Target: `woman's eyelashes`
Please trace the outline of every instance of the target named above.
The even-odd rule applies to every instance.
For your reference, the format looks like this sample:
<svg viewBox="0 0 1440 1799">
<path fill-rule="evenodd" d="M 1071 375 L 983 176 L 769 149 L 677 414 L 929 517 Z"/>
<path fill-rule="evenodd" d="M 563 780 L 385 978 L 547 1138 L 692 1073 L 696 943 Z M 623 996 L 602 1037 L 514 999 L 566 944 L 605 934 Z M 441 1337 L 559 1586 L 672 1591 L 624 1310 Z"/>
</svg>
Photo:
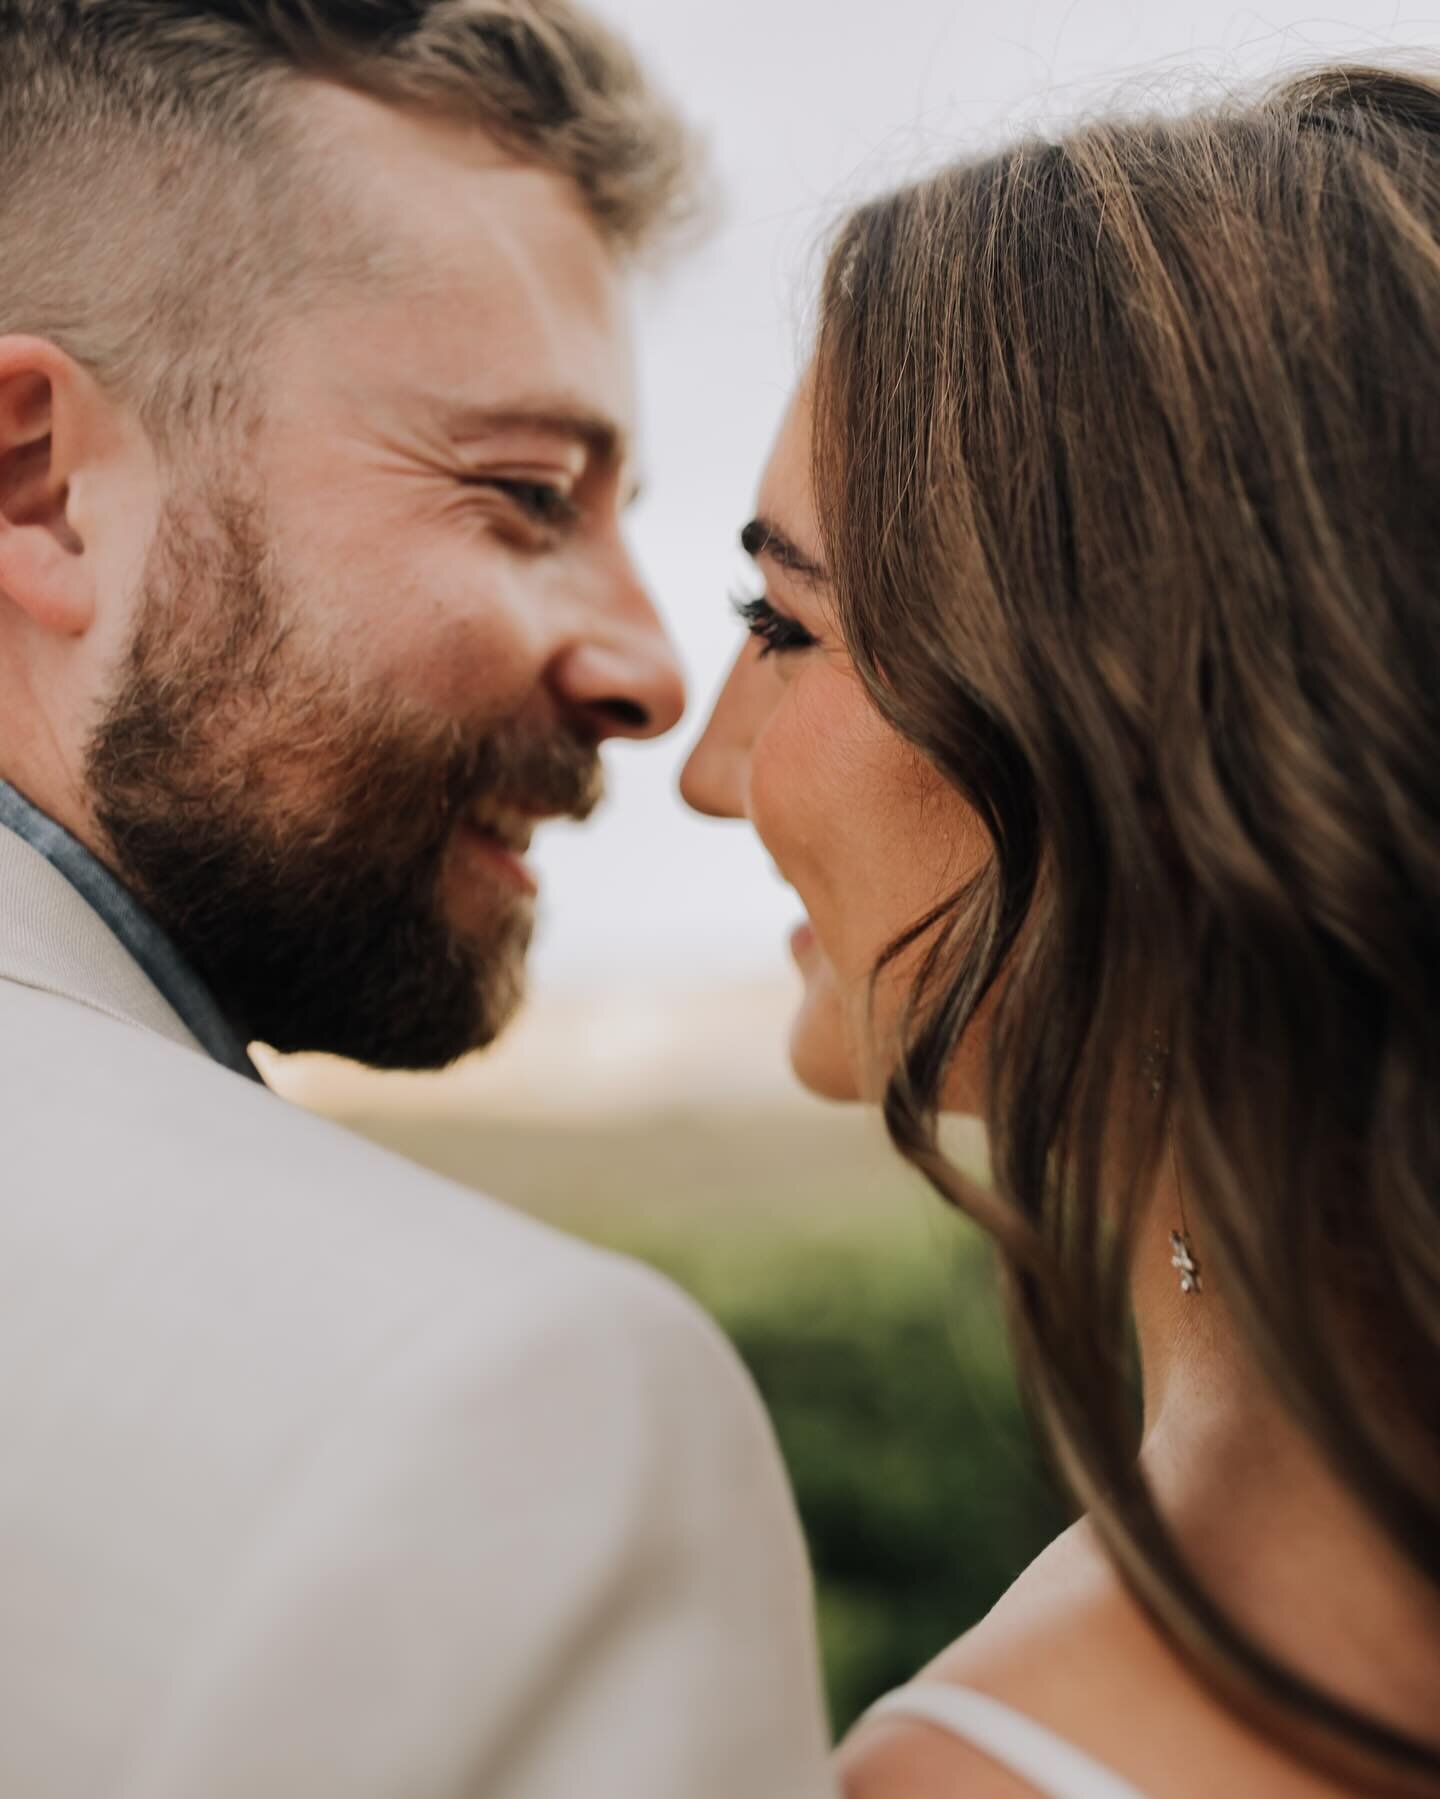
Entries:
<svg viewBox="0 0 1440 1799">
<path fill-rule="evenodd" d="M 765 596 L 732 595 L 732 605 L 751 634 L 762 642 L 761 659 L 777 652 L 795 651 L 815 646 L 819 640 L 794 618 L 776 610 Z"/>
</svg>

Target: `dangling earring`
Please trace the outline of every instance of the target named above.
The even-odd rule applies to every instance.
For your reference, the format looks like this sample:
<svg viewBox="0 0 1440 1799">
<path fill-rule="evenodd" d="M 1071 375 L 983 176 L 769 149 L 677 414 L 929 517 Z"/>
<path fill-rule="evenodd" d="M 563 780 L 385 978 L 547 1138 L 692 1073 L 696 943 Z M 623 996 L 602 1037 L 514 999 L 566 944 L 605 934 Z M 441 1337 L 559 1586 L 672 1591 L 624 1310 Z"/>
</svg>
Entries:
<svg viewBox="0 0 1440 1799">
<path fill-rule="evenodd" d="M 1195 1257 L 1185 1214 L 1183 1192 L 1173 1134 L 1167 1127 L 1167 1134 L 1180 1212 L 1181 1229 L 1170 1233 L 1171 1265 L 1178 1271 L 1180 1290 L 1186 1297 L 1201 1293 L 1201 1277 L 1199 1264 Z M 1169 1051 L 1157 1031 L 1144 1055 L 1143 1062 L 1151 1098 L 1157 1101 L 1163 1091 Z"/>
<path fill-rule="evenodd" d="M 1158 1100 L 1163 1090 L 1166 1064 L 1168 1060 L 1168 1051 L 1158 1031 L 1152 1038 L 1142 1057 L 1142 1065 L 1148 1084 L 1151 1100 Z"/>
<path fill-rule="evenodd" d="M 1170 1232 L 1171 1264 L 1178 1272 L 1180 1289 L 1186 1297 L 1201 1293 L 1200 1267 L 1194 1255 L 1184 1208 L 1183 1193 L 1172 1132 L 1169 1137 L 1172 1163 L 1181 1218 L 1181 1230 Z"/>
</svg>

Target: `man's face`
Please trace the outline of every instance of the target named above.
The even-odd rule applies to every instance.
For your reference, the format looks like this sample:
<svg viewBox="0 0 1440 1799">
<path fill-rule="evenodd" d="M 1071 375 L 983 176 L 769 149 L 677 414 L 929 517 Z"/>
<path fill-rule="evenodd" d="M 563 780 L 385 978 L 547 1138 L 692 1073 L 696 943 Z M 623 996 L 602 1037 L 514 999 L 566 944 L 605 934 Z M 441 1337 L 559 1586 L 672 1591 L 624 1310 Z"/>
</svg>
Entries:
<svg viewBox="0 0 1440 1799">
<path fill-rule="evenodd" d="M 518 1005 L 536 891 L 522 853 L 539 818 L 587 815 L 600 796 L 597 744 L 608 735 L 651 736 L 671 727 L 684 709 L 680 673 L 621 537 L 633 409 L 624 296 L 612 258 L 565 182 L 510 163 L 473 129 L 419 123 L 359 97 L 320 89 L 314 117 L 405 275 L 399 290 L 337 292 L 334 304 L 295 321 L 254 370 L 258 419 L 178 474 L 149 556 L 127 659 L 86 758 L 92 808 L 114 858 L 241 1031 L 285 1049 L 322 1049 L 387 1066 L 432 1067 L 489 1041 Z"/>
</svg>

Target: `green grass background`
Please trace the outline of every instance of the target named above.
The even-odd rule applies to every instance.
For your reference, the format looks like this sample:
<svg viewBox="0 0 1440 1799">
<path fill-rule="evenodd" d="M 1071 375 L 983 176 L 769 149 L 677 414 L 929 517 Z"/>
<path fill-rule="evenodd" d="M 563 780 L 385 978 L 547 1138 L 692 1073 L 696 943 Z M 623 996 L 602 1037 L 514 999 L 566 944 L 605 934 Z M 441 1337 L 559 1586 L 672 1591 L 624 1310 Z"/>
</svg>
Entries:
<svg viewBox="0 0 1440 1799">
<path fill-rule="evenodd" d="M 1065 1510 L 1038 1462 L 1010 1374 L 986 1247 L 895 1159 L 875 1120 L 855 1111 L 711 1114 L 540 1125 L 461 1116 L 350 1115 L 345 1123 L 428 1166 L 505 1199 L 582 1236 L 648 1260 L 685 1286 L 729 1332 L 769 1406 L 792 1479 L 816 1569 L 821 1638 L 833 1723 L 840 1733 L 875 1696 L 902 1681 L 988 1609 L 1014 1576 L 1066 1522 Z"/>
</svg>

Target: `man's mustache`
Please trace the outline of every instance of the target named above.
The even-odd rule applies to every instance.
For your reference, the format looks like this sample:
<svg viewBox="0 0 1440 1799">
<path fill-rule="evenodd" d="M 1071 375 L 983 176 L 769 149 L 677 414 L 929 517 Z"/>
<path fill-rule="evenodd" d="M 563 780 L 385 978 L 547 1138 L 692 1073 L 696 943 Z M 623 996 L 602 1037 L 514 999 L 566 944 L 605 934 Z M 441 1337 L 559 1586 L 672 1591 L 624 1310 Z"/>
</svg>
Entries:
<svg viewBox="0 0 1440 1799">
<path fill-rule="evenodd" d="M 605 772 L 596 745 L 566 732 L 539 737 L 507 730 L 491 732 L 472 746 L 453 773 L 450 788 L 452 810 L 459 816 L 480 800 L 536 814 L 583 822 L 590 818 L 605 798 Z"/>
</svg>

